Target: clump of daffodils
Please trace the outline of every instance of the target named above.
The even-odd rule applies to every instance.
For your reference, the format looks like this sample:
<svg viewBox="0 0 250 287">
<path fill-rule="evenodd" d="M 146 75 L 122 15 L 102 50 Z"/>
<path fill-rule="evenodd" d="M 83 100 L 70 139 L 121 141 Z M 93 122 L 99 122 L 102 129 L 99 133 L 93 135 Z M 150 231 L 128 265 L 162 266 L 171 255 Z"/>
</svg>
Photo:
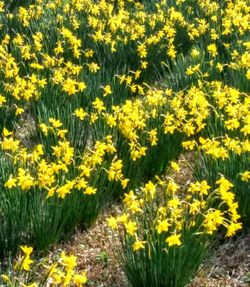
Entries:
<svg viewBox="0 0 250 287">
<path fill-rule="evenodd" d="M 63 250 L 58 258 L 44 258 L 38 261 L 31 259 L 33 248 L 25 245 L 20 247 L 22 252 L 16 262 L 13 268 L 10 266 L 8 273 L 1 275 L 0 279 L 0 283 L 2 283 L 6 286 L 23 286 L 27 287 L 50 286 L 79 286 L 77 287 L 85 286 L 87 279 L 86 272 L 77 272 L 77 257 L 72 255 L 67 255 Z"/>
<path fill-rule="evenodd" d="M 3 134 L 3 139 L 0 143 L 0 150 L 4 151 L 8 151 L 8 157 L 17 170 L 16 174 L 11 174 L 4 184 L 4 188 L 13 189 L 17 188 L 27 192 L 33 188 L 46 191 L 47 198 L 56 196 L 63 199 L 75 189 L 86 195 L 91 195 L 96 193 L 97 189 L 93 187 L 89 184 L 89 178 L 103 163 L 107 154 L 111 155 L 115 154 L 116 150 L 111 135 L 106 136 L 103 141 L 96 141 L 92 149 L 90 149 L 81 156 L 78 156 L 74 148 L 64 135 L 68 132 L 61 128 L 62 124 L 59 120 L 50 118 L 51 126 L 43 124 L 39 124 L 44 133 L 53 132 L 59 136 L 55 146 L 50 146 L 51 158 L 44 152 L 47 146 L 40 144 L 34 147 L 32 151 L 28 150 L 22 145 L 20 141 L 16 139 L 12 132 L 8 131 L 5 127 Z M 120 180 L 125 186 L 127 181 L 123 176 L 121 172 L 122 164 L 119 160 L 112 162 L 110 169 L 108 173 L 109 180 Z M 74 160 L 77 156 L 80 160 L 77 166 Z M 66 178 L 62 182 L 62 173 Z M 64 132 L 62 136 L 60 132 Z"/>
<path fill-rule="evenodd" d="M 152 217 L 148 218 L 151 228 L 150 232 L 158 234 L 164 234 L 165 237 L 166 247 L 180 246 L 184 243 L 182 233 L 188 229 L 197 231 L 195 236 L 211 235 L 215 234 L 223 226 L 226 232 L 225 237 L 233 236 L 237 231 L 241 229 L 240 216 L 237 212 L 238 204 L 235 200 L 235 196 L 232 190 L 233 184 L 229 182 L 223 175 L 216 183 L 217 188 L 213 191 L 205 180 L 193 182 L 184 190 L 172 179 L 165 181 L 158 181 L 156 184 L 150 181 L 143 187 L 136 192 L 132 190 L 125 194 L 123 202 L 124 204 L 124 213 L 116 217 L 109 218 L 108 224 L 112 229 L 116 229 L 122 226 L 126 237 L 133 238 L 134 242 L 132 247 L 134 251 L 145 248 L 145 244 L 151 244 L 146 241 L 142 241 L 139 245 L 140 239 L 145 239 L 149 230 L 142 230 L 142 219 L 147 220 L 144 218 L 149 212 Z M 212 203 L 216 201 L 219 207 Z"/>
<path fill-rule="evenodd" d="M 121 261 L 129 280 L 133 282 L 132 272 L 140 274 L 151 272 L 152 274 L 140 279 L 143 283 L 145 278 L 151 283 L 156 280 L 155 276 L 165 285 L 151 285 L 154 286 L 185 286 L 197 269 L 213 237 L 218 231 L 223 232 L 227 238 L 232 236 L 243 227 L 240 221 L 240 217 L 237 211 L 238 204 L 235 200 L 235 196 L 232 191 L 233 185 L 224 177 L 222 176 L 216 183 L 216 189 L 212 189 L 205 180 L 193 182 L 184 187 L 182 187 L 171 178 L 164 180 L 158 179 L 154 184 L 151 180 L 138 190 L 131 190 L 125 194 L 123 202 L 124 206 L 124 212 L 116 217 L 112 217 L 108 219 L 108 224 L 111 229 L 118 231 L 121 236 L 122 246 Z M 184 274 L 189 274 L 183 282 L 178 273 Z M 152 273 L 155 269 L 155 275 Z M 173 275 L 175 279 L 171 278 Z M 185 261 L 189 258 L 188 262 Z"/>
</svg>

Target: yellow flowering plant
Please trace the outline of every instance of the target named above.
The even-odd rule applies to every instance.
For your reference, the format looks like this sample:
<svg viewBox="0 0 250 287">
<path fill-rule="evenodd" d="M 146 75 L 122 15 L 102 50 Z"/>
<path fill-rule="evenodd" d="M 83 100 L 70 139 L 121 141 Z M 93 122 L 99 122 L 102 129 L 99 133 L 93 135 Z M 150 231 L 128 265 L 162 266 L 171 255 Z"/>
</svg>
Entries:
<svg viewBox="0 0 250 287">
<path fill-rule="evenodd" d="M 240 90 L 217 81 L 207 84 L 210 89 L 208 100 L 213 105 L 205 127 L 200 134 L 193 142 L 196 153 L 193 171 L 196 179 L 201 180 L 206 179 L 212 186 L 219 179 L 222 174 L 231 181 L 234 186 L 234 192 L 239 205 L 239 213 L 241 214 L 244 225 L 248 230 L 250 214 L 249 203 L 249 179 L 248 175 L 249 167 L 249 153 L 250 149 L 249 140 L 249 112 L 250 108 L 249 101 L 249 94 L 241 92 Z"/>
<path fill-rule="evenodd" d="M 93 147 L 80 156 L 65 137 L 57 139 L 55 145 L 48 147 L 50 151 L 46 154 L 46 146 L 39 144 L 30 150 L 26 149 L 20 141 L 16 139 L 15 134 L 4 128 L 3 139 L 0 143 L 0 154 L 2 163 L 0 171 L 1 186 L 2 190 L 0 206 L 6 222 L 0 226 L 0 252 L 2 257 L 10 253 L 16 253 L 17 245 L 31 243 L 38 249 L 45 249 L 52 243 L 68 236 L 77 225 L 83 228 L 88 227 L 96 217 L 101 209 L 105 207 L 112 195 L 112 188 L 109 184 L 109 180 L 116 180 L 121 187 L 125 188 L 129 180 L 123 177 L 121 162 L 117 161 L 118 165 L 114 165 L 116 150 L 111 134 L 102 141 L 97 141 Z M 50 120 L 51 126 L 42 125 L 43 131 L 54 132 L 64 130 L 60 121 L 52 118 Z M 110 166 L 109 170 L 105 171 L 103 166 Z M 8 206 L 11 201 L 12 209 Z"/>
<path fill-rule="evenodd" d="M 216 183 L 216 189 L 212 189 L 205 180 L 193 182 L 183 188 L 172 179 L 164 180 L 158 179 L 154 184 L 151 180 L 139 189 L 126 193 L 123 200 L 124 208 L 124 213 L 108 219 L 108 226 L 120 234 L 121 243 L 121 250 L 116 251 L 122 267 L 128 279 L 132 286 L 186 286 L 194 276 L 212 244 L 217 231 L 223 228 L 225 237 L 233 236 L 242 226 L 237 210 L 238 206 L 232 188 L 232 184 L 222 176 Z"/>
<path fill-rule="evenodd" d="M 214 155 L 214 152 L 208 153 L 207 149 L 197 154 L 197 158 L 194 169 L 194 176 L 200 180 L 206 178 L 208 182 L 212 184 L 214 182 L 220 178 L 220 174 L 224 174 L 232 183 L 234 187 L 234 193 L 239 204 L 239 212 L 242 218 L 243 223 L 245 228 L 248 229 L 250 221 L 249 222 L 250 210 L 248 203 L 250 199 L 249 190 L 250 190 L 249 181 L 249 167 L 250 169 L 249 160 L 249 144 L 248 140 L 241 141 L 226 137 L 221 139 L 220 141 L 216 140 L 217 144 L 217 147 L 214 147 L 218 150 Z M 221 148 L 221 155 L 219 152 Z"/>
<path fill-rule="evenodd" d="M 21 253 L 15 263 L 11 263 L 2 270 L 1 269 L 0 282 L 4 286 L 27 286 L 31 287 L 54 286 L 74 286 L 83 287 L 87 281 L 86 271 L 79 272 L 77 269 L 78 266 L 77 257 L 73 255 L 67 255 L 63 250 L 59 255 L 51 254 L 47 257 L 44 257 L 39 260 L 31 259 L 33 248 L 26 246 L 20 246 Z"/>
</svg>

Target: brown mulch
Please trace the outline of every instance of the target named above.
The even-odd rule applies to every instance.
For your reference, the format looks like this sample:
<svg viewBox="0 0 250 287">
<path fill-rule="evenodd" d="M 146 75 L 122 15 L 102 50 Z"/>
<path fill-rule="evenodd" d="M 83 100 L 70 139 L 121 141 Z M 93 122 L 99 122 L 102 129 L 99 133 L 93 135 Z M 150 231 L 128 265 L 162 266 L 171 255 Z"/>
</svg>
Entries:
<svg viewBox="0 0 250 287">
<path fill-rule="evenodd" d="M 200 272 L 196 277 L 190 287 L 199 287 L 197 286 L 206 287 L 224 287 L 228 286 L 233 287 L 241 287 L 250 286 L 250 273 L 249 275 L 250 267 L 250 233 L 244 234 L 235 239 L 228 240 L 221 245 L 204 265 Z"/>
<path fill-rule="evenodd" d="M 121 268 L 118 263 L 115 255 L 115 251 L 119 245 L 119 240 L 118 235 L 113 234 L 107 225 L 107 218 L 118 213 L 120 207 L 118 204 L 113 206 L 107 211 L 100 215 L 93 227 L 83 232 L 78 231 L 76 233 L 71 241 L 63 245 L 62 248 L 71 254 L 73 254 L 78 257 L 78 268 L 87 271 L 88 282 L 87 286 L 104 287 L 125 287 L 127 286 L 125 277 Z"/>
</svg>

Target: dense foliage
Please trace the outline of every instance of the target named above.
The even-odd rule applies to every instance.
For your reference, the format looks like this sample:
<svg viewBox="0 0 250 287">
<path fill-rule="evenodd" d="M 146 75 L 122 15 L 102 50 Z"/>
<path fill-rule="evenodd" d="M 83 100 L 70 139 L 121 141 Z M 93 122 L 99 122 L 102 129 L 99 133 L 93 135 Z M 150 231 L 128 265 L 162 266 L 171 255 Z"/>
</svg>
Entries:
<svg viewBox="0 0 250 287">
<path fill-rule="evenodd" d="M 222 225 L 226 230 L 226 236 L 232 236 L 243 226 L 246 230 L 249 226 L 250 211 L 249 196 L 250 164 L 249 158 L 250 146 L 249 138 L 250 130 L 250 45 L 249 38 L 250 6 L 245 0 L 174 0 L 157 1 L 115 0 L 36 0 L 32 1 L 0 1 L 0 189 L 0 258 L 15 254 L 19 245 L 30 245 L 37 249 L 44 250 L 52 244 L 69 236 L 77 226 L 81 228 L 89 227 L 101 210 L 113 201 L 125 197 L 125 213 L 122 221 L 112 218 L 111 227 L 115 228 L 122 224 L 121 240 L 125 242 L 120 258 L 130 282 L 133 286 L 165 286 L 183 286 L 188 283 L 197 270 L 217 230 L 223 233 Z M 194 183 L 188 187 L 180 187 L 173 181 L 152 182 L 167 173 L 170 162 L 178 170 L 176 163 L 181 153 L 191 152 L 195 160 L 193 168 Z M 186 261 L 191 257 L 196 258 L 195 263 Z M 138 191 L 143 185 L 144 196 Z"/>
</svg>

